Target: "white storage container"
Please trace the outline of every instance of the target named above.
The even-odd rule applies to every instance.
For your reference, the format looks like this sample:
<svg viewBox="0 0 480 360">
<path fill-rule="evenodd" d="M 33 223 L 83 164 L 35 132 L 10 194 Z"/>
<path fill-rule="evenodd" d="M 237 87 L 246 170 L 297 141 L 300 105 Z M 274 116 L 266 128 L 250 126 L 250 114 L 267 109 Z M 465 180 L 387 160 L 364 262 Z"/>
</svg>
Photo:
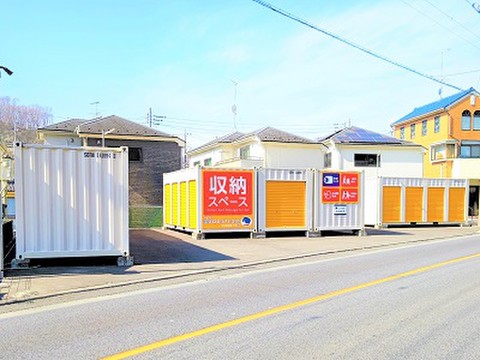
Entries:
<svg viewBox="0 0 480 360">
<path fill-rule="evenodd" d="M 366 210 L 365 220 L 366 224 L 381 227 L 392 225 L 425 224 L 463 224 L 468 222 L 468 209 L 469 181 L 464 179 L 428 178 L 407 178 L 379 177 L 366 179 Z"/>
<path fill-rule="evenodd" d="M 364 176 L 363 172 L 348 171 L 324 170 L 326 171 L 315 171 L 314 213 L 314 227 L 316 232 L 320 232 L 324 230 L 329 230 L 338 231 L 349 230 L 363 234 L 364 230 Z"/>
<path fill-rule="evenodd" d="M 261 234 L 270 231 L 311 231 L 313 228 L 313 214 L 312 210 L 313 202 L 313 192 L 314 170 L 310 169 L 258 169 L 258 195 L 257 226 L 254 231 Z"/>
<path fill-rule="evenodd" d="M 15 147 L 16 222 L 16 260 L 21 261 L 25 259 L 43 258 L 106 256 L 129 257 L 128 208 L 128 151 L 126 147 L 118 148 L 101 148 L 93 147 L 71 148 L 40 145 L 25 145 L 17 143 Z"/>
</svg>

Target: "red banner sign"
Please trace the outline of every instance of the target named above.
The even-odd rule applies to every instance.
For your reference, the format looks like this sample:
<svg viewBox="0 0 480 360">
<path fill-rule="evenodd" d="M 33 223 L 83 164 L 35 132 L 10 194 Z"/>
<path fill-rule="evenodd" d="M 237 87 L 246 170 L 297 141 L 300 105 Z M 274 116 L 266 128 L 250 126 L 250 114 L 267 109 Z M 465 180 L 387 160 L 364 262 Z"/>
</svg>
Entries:
<svg viewBox="0 0 480 360">
<path fill-rule="evenodd" d="M 203 169 L 203 214 L 202 225 L 204 229 L 253 228 L 254 208 L 254 174 L 252 170 L 217 170 Z"/>
</svg>

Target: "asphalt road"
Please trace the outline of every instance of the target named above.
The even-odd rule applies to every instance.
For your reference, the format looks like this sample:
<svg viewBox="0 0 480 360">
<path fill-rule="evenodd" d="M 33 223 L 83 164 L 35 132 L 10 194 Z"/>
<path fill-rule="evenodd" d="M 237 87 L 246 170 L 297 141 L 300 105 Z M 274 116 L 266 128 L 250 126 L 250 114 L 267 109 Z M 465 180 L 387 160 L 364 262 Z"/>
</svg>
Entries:
<svg viewBox="0 0 480 360">
<path fill-rule="evenodd" d="M 148 288 L 134 292 L 56 305 L 0 315 L 0 359 L 96 359 L 130 350 L 141 359 L 442 359 L 475 359 L 480 352 L 480 237 L 472 236 L 456 240 L 442 241 L 268 269 L 249 270 L 232 275 L 211 275 L 203 280 L 160 288 Z M 151 343 L 151 349 L 140 348 Z"/>
</svg>

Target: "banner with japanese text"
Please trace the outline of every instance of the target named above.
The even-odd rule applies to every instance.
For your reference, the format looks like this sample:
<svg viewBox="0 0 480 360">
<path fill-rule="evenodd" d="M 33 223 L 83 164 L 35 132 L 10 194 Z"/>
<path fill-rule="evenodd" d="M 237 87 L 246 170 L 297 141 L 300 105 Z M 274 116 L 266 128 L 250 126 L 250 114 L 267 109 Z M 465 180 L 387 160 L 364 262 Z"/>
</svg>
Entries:
<svg viewBox="0 0 480 360">
<path fill-rule="evenodd" d="M 255 212 L 254 207 L 254 170 L 249 170 L 203 169 L 202 173 L 203 187 L 202 229 L 206 230 L 253 229 Z"/>
<path fill-rule="evenodd" d="M 356 172 L 322 172 L 322 203 L 356 204 L 360 201 L 359 197 L 360 187 L 360 174 Z"/>
</svg>

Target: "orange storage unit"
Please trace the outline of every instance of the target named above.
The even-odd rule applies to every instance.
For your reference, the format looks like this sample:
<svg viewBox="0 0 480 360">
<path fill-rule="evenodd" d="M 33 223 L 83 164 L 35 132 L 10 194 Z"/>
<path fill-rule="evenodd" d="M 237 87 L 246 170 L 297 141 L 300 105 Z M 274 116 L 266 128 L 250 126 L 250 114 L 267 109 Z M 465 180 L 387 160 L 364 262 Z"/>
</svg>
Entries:
<svg viewBox="0 0 480 360">
<path fill-rule="evenodd" d="M 258 169 L 257 174 L 258 183 L 257 184 L 258 191 L 257 206 L 257 226 L 255 230 L 255 237 L 262 236 L 267 232 L 272 231 L 311 231 L 313 224 L 313 170 L 301 169 Z"/>
<path fill-rule="evenodd" d="M 406 187 L 405 192 L 405 221 L 409 223 L 418 223 L 423 221 L 423 198 L 424 192 L 422 187 Z"/>
<path fill-rule="evenodd" d="M 382 214 L 383 222 L 388 223 L 401 223 L 401 187 L 395 186 L 383 186 L 383 195 Z"/>
<path fill-rule="evenodd" d="M 306 181 L 272 181 L 266 181 L 266 228 L 301 228 L 305 227 L 306 219 Z"/>
<path fill-rule="evenodd" d="M 440 222 L 444 222 L 445 202 L 445 189 L 442 187 L 428 187 L 427 214 L 427 222 L 432 222 L 436 223 Z"/>
<path fill-rule="evenodd" d="M 450 199 L 448 215 L 448 222 L 462 222 L 465 216 L 466 200 L 466 188 L 449 188 L 449 199 Z"/>
</svg>

